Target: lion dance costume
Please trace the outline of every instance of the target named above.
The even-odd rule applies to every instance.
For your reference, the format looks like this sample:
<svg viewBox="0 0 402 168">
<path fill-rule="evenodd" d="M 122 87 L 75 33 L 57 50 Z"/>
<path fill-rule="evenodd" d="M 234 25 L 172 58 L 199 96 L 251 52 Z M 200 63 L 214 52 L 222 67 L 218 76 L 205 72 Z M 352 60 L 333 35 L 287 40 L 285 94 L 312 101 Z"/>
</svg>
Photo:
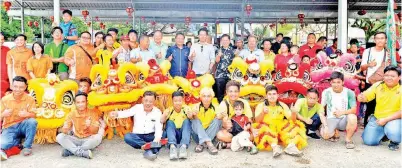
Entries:
<svg viewBox="0 0 402 168">
<path fill-rule="evenodd" d="M 76 82 L 70 80 L 60 81 L 58 77 L 54 74 L 49 74 L 46 79 L 42 78 L 38 78 L 29 80 L 28 84 L 30 93 L 35 99 L 38 107 L 35 111 L 36 113 L 36 119 L 38 123 L 37 130 L 34 142 L 39 144 L 50 143 L 55 143 L 57 131 L 59 127 L 63 126 L 66 117 L 71 110 L 75 108 L 74 103 L 74 96 L 78 89 L 78 86 Z"/>
</svg>

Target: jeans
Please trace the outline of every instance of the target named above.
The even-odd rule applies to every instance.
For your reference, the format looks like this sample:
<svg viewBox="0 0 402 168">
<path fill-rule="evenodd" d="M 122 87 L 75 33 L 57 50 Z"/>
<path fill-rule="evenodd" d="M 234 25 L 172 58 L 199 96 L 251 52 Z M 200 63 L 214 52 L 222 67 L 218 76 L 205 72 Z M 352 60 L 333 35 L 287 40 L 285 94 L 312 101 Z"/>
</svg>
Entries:
<svg viewBox="0 0 402 168">
<path fill-rule="evenodd" d="M 23 145 L 24 148 L 32 148 L 32 143 L 33 143 L 36 132 L 38 122 L 33 118 L 28 118 L 30 119 L 26 119 L 19 123 L 13 125 L 5 129 L 3 129 L 1 136 L 1 148 L 2 150 L 6 150 L 14 146 L 18 145 L 21 141 L 22 138 L 25 138 L 25 141 Z"/>
<path fill-rule="evenodd" d="M 68 135 L 63 133 L 61 133 L 57 135 L 56 139 L 59 144 L 64 148 L 68 150 L 72 153 L 76 155 L 82 154 L 85 150 L 90 150 L 95 148 L 101 144 L 103 138 L 101 134 L 97 134 L 84 138 L 79 138 L 75 136 Z"/>
<path fill-rule="evenodd" d="M 308 124 L 304 123 L 306 127 L 307 130 L 315 131 L 319 129 L 319 127 L 321 124 L 320 118 L 318 114 L 314 114 L 311 118 L 311 120 L 313 120 L 312 124 Z"/>
<path fill-rule="evenodd" d="M 220 129 L 221 129 L 222 125 L 222 120 L 217 119 L 215 118 L 210 124 L 208 128 L 206 129 L 204 129 L 200 120 L 199 119 L 195 119 L 191 120 L 192 126 L 192 136 L 194 141 L 198 144 L 203 144 L 204 142 L 213 140 Z"/>
<path fill-rule="evenodd" d="M 151 142 L 155 139 L 154 134 L 155 133 L 143 134 L 127 133 L 124 137 L 124 141 L 129 145 L 136 149 L 141 149 L 142 146 L 149 142 Z M 154 154 L 156 154 L 158 153 L 160 148 L 153 148 L 151 149 Z"/>
<path fill-rule="evenodd" d="M 166 132 L 168 140 L 168 147 L 173 144 L 174 145 L 177 147 L 177 144 L 181 144 L 179 146 L 185 145 L 188 147 L 189 147 L 190 141 L 191 127 L 191 123 L 189 119 L 185 119 L 187 120 L 184 120 L 181 128 L 177 129 L 174 122 L 170 120 L 167 121 L 166 126 Z"/>
<path fill-rule="evenodd" d="M 370 146 L 374 146 L 379 145 L 382 138 L 386 135 L 388 139 L 392 140 L 391 141 L 399 144 L 401 141 L 401 119 L 398 119 L 390 121 L 383 126 L 381 126 L 377 125 L 376 121 L 376 117 L 372 116 L 371 116 L 368 123 L 365 128 L 362 136 L 363 140 L 363 143 Z"/>
<path fill-rule="evenodd" d="M 215 89 L 216 96 L 218 100 L 218 102 L 221 102 L 223 99 L 225 94 L 225 90 L 226 84 L 229 80 L 230 79 L 222 78 L 217 78 L 215 79 L 216 91 Z"/>
</svg>

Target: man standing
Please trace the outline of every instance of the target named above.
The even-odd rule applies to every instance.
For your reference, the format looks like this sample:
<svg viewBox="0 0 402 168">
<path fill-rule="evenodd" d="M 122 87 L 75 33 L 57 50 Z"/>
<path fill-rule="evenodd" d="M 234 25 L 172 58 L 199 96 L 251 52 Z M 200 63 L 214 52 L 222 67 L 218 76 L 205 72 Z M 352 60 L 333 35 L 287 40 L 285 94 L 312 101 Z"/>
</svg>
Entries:
<svg viewBox="0 0 402 168">
<path fill-rule="evenodd" d="M 65 54 L 65 58 L 64 61 L 67 66 L 69 66 L 69 79 L 76 80 L 76 81 L 80 79 L 80 78 L 89 77 L 90 72 L 96 52 L 104 46 L 101 45 L 96 48 L 91 44 L 91 34 L 88 32 L 82 32 L 80 36 L 80 43 L 76 45 L 69 47 Z"/>
<path fill-rule="evenodd" d="M 221 36 L 221 42 L 222 46 L 216 53 L 216 58 L 215 62 L 217 66 L 215 74 L 215 78 L 216 90 L 218 102 L 222 101 L 225 94 L 225 90 L 226 84 L 229 80 L 230 78 L 230 74 L 228 70 L 228 68 L 231 64 L 235 56 L 234 51 L 229 45 L 230 43 L 230 36 L 226 34 L 225 34 Z"/>
<path fill-rule="evenodd" d="M 2 121 L 2 125 L 1 144 L 1 149 L 0 153 L 1 157 L 1 160 L 8 160 L 7 156 L 4 151 L 20 144 L 21 142 L 21 137 L 25 137 L 25 140 L 23 144 L 23 148 L 24 148 L 22 152 L 24 156 L 32 155 L 32 144 L 34 140 L 35 135 L 37 126 L 37 121 L 34 119 L 35 115 L 34 110 L 36 106 L 34 98 L 33 98 L 24 92 L 27 88 L 27 81 L 24 77 L 20 76 L 16 76 L 12 82 L 12 93 L 5 96 L 1 99 L 0 109 L 1 113 L 0 117 Z"/>
<path fill-rule="evenodd" d="M 3 32 L 0 32 L 0 40 L 1 60 L 0 64 L 1 72 L 1 90 L 0 97 L 3 97 L 5 94 L 10 85 L 8 77 L 7 68 L 6 60 L 7 54 L 10 49 L 6 46 L 3 45 L 5 40 L 5 37 Z"/>
<path fill-rule="evenodd" d="M 235 55 L 238 56 L 239 56 L 240 51 L 243 50 L 244 46 L 243 45 L 243 40 L 241 38 L 237 38 L 239 39 L 236 39 L 235 44 L 236 50 L 235 51 Z"/>
<path fill-rule="evenodd" d="M 317 41 L 317 45 L 318 45 L 321 47 L 319 48 L 324 50 L 325 49 L 327 45 L 327 41 L 328 41 L 326 37 L 324 36 L 323 36 L 319 37 L 319 39 Z"/>
<path fill-rule="evenodd" d="M 64 39 L 63 42 L 70 46 L 74 45 L 75 43 L 78 39 L 78 31 L 75 25 L 71 22 L 72 18 L 72 11 L 68 10 L 65 10 L 62 12 L 63 16 L 63 21 L 65 22 L 61 22 L 59 25 L 62 29 Z"/>
<path fill-rule="evenodd" d="M 166 55 L 166 59 L 167 59 L 171 62 L 170 75 L 173 77 L 177 76 L 186 77 L 188 69 L 189 56 L 190 50 L 187 46 L 184 45 L 184 41 L 185 37 L 182 33 L 177 33 L 175 37 L 175 39 L 176 45 L 173 46 L 168 49 Z"/>
<path fill-rule="evenodd" d="M 207 38 L 208 34 L 207 29 L 203 28 L 198 31 L 199 39 L 199 43 L 197 43 L 193 44 L 190 50 L 189 60 L 192 62 L 192 68 L 198 77 L 199 76 L 203 75 L 207 73 L 212 73 L 212 69 L 215 61 L 215 51 L 213 45 L 207 43 Z"/>
<path fill-rule="evenodd" d="M 300 59 L 304 56 L 306 55 L 310 57 L 310 61 L 314 61 L 312 60 L 315 59 L 316 55 L 316 50 L 318 49 L 322 49 L 322 46 L 320 46 L 315 43 L 316 39 L 316 37 L 314 33 L 309 33 L 307 37 L 307 44 L 304 45 L 300 47 L 299 51 L 299 55 Z"/>
<path fill-rule="evenodd" d="M 167 142 L 161 143 L 162 131 L 161 117 L 162 113 L 158 108 L 154 107 L 154 103 L 156 99 L 156 93 L 149 91 L 145 91 L 143 95 L 142 104 L 138 104 L 127 110 L 121 111 L 115 111 L 110 113 L 111 118 L 121 118 L 134 117 L 134 125 L 132 133 L 127 133 L 124 137 L 124 141 L 129 145 L 136 149 L 141 149 L 145 150 L 144 154 L 144 158 L 151 160 L 155 160 L 160 149 L 161 145 L 165 145 Z"/>
<path fill-rule="evenodd" d="M 157 30 L 156 32 L 155 30 L 153 37 L 153 41 L 151 41 L 150 46 L 150 50 L 154 52 L 155 54 L 156 59 L 158 64 L 162 63 L 165 59 L 166 54 L 168 47 L 166 44 L 162 42 L 163 37 L 163 33 L 159 30 Z"/>
<path fill-rule="evenodd" d="M 11 85 L 12 81 L 11 80 L 16 76 L 21 76 L 28 80 L 30 79 L 30 77 L 27 70 L 27 67 L 26 67 L 28 59 L 32 57 L 33 55 L 32 50 L 27 48 L 26 47 L 26 43 L 27 37 L 23 34 L 17 34 L 15 38 L 15 43 L 16 47 L 10 50 L 7 54 L 6 60 L 8 77 L 10 85 Z"/>
<path fill-rule="evenodd" d="M 278 52 L 281 46 L 282 38 L 283 40 L 283 35 L 282 33 L 278 33 L 276 36 L 276 42 L 272 45 L 272 49 L 276 55 L 277 53 L 278 55 Z"/>
<path fill-rule="evenodd" d="M 326 47 L 325 53 L 326 51 L 327 56 L 331 56 L 329 55 L 334 54 L 337 49 L 337 39 L 336 37 L 333 41 L 333 45 L 327 48 Z"/>
<path fill-rule="evenodd" d="M 364 50 L 362 57 L 361 65 L 360 69 L 363 71 L 366 71 L 366 82 L 365 87 L 362 91 L 366 90 L 371 87 L 373 83 L 369 83 L 369 78 L 376 73 L 376 72 L 381 66 L 382 62 L 386 63 L 387 66 L 389 59 L 386 55 L 387 55 L 387 53 L 385 49 L 387 38 L 386 34 L 383 32 L 379 32 L 374 35 L 374 37 L 375 47 L 367 48 L 369 49 Z M 366 126 L 368 122 L 368 117 L 374 113 L 374 110 L 376 106 L 376 102 L 374 97 L 374 100 L 370 101 L 367 102 L 367 106 L 364 118 L 364 126 Z"/>
<path fill-rule="evenodd" d="M 44 54 L 48 55 L 52 58 L 53 66 L 53 70 L 50 72 L 58 74 L 60 79 L 60 80 L 64 80 L 68 79 L 68 68 L 66 64 L 64 62 L 64 55 L 66 52 L 69 46 L 66 44 L 62 42 L 63 36 L 63 30 L 59 27 L 54 27 L 51 32 L 53 39 L 53 41 L 45 46 L 45 49 Z"/>
<path fill-rule="evenodd" d="M 107 32 L 108 32 L 108 34 L 112 35 L 114 41 L 113 46 L 114 49 L 116 49 L 120 47 L 120 43 L 119 43 L 117 38 L 118 34 L 118 29 L 114 28 L 109 28 Z"/>
<path fill-rule="evenodd" d="M 57 142 L 63 147 L 62 156 L 67 157 L 73 155 L 90 159 L 94 158 L 93 157 L 91 150 L 98 146 L 101 142 L 103 137 L 105 125 L 102 121 L 97 110 L 87 108 L 87 93 L 79 92 L 75 97 L 75 104 L 77 109 L 69 113 L 64 124 L 62 128 L 62 133 L 58 134 L 56 138 Z"/>
<path fill-rule="evenodd" d="M 149 60 L 154 59 L 156 58 L 154 52 L 150 50 L 149 49 L 149 42 L 150 44 L 149 37 L 146 35 L 142 35 L 140 38 L 140 42 L 139 47 L 135 49 L 130 52 L 130 59 L 132 63 L 136 63 L 141 62 L 147 63 Z"/>
<path fill-rule="evenodd" d="M 249 36 L 248 39 L 248 48 L 242 50 L 239 55 L 241 57 L 245 60 L 247 61 L 245 62 L 252 61 L 257 61 L 254 63 L 257 63 L 265 59 L 264 52 L 260 49 L 257 48 L 257 40 L 255 36 Z"/>
</svg>

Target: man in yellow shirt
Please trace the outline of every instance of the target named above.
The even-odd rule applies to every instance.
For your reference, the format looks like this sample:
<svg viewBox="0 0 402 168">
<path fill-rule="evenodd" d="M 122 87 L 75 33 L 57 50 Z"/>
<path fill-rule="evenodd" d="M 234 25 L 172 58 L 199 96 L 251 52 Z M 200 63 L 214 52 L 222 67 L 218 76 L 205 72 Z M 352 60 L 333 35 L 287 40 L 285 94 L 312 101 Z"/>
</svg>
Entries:
<svg viewBox="0 0 402 168">
<path fill-rule="evenodd" d="M 365 128 L 362 136 L 364 144 L 371 146 L 376 146 L 380 144 L 380 140 L 385 136 L 390 140 L 389 149 L 394 151 L 398 149 L 401 141 L 401 97 L 401 90 L 399 81 L 401 80 L 401 69 L 396 66 L 389 66 L 384 69 L 384 81 L 375 83 L 367 90 L 358 96 L 358 102 L 368 102 L 376 98 L 376 104 L 375 108 L 374 115 L 370 116 L 367 126 Z"/>
<path fill-rule="evenodd" d="M 195 148 L 195 153 L 201 153 L 205 146 L 211 155 L 215 155 L 219 152 L 212 143 L 212 141 L 215 137 L 218 131 L 221 129 L 222 121 L 215 118 L 217 109 L 218 105 L 211 102 L 214 96 L 213 88 L 203 88 L 200 92 L 201 102 L 196 104 L 192 107 L 194 112 L 189 114 L 189 118 L 191 119 L 192 129 L 192 136 L 197 145 Z"/>
<path fill-rule="evenodd" d="M 184 93 L 181 91 L 176 91 L 172 93 L 173 107 L 167 108 L 161 117 L 161 123 L 166 123 L 166 132 L 168 140 L 168 147 L 170 150 L 170 160 L 185 159 L 187 158 L 187 149 L 190 143 L 191 125 L 190 121 L 187 116 L 189 112 L 188 108 L 184 103 Z M 179 152 L 176 151 L 179 146 Z"/>
</svg>

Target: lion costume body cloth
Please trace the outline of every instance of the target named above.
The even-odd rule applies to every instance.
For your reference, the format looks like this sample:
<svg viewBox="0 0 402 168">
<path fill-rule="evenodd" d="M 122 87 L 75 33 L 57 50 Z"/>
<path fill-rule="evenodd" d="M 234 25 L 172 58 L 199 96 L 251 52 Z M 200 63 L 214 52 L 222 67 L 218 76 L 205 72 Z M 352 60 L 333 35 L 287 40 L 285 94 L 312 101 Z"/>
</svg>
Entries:
<svg viewBox="0 0 402 168">
<path fill-rule="evenodd" d="M 291 111 L 285 103 L 280 102 L 275 106 L 267 106 L 267 102 L 263 102 L 258 105 L 255 112 L 257 115 L 261 114 L 264 108 L 268 108 L 268 113 L 264 115 L 264 117 L 262 121 L 254 123 L 252 126 L 254 130 L 254 139 L 256 146 L 259 150 L 264 150 L 268 151 L 272 150 L 272 144 L 281 145 L 285 147 L 292 143 L 296 145 L 299 150 L 307 146 L 307 142 L 306 129 L 303 123 L 299 121 L 291 118 Z"/>
<path fill-rule="evenodd" d="M 78 86 L 76 82 L 71 80 L 60 81 L 55 74 L 49 74 L 46 79 L 44 78 L 39 78 L 33 79 L 28 81 L 28 90 L 30 91 L 30 95 L 35 98 L 37 107 L 35 111 L 36 115 L 36 119 L 38 123 L 35 137 L 34 142 L 39 144 L 50 143 L 56 143 L 56 136 L 58 128 L 63 126 L 66 117 L 71 110 L 75 108 L 74 103 L 74 96 L 78 89 Z"/>
</svg>

